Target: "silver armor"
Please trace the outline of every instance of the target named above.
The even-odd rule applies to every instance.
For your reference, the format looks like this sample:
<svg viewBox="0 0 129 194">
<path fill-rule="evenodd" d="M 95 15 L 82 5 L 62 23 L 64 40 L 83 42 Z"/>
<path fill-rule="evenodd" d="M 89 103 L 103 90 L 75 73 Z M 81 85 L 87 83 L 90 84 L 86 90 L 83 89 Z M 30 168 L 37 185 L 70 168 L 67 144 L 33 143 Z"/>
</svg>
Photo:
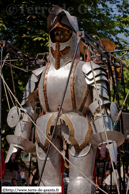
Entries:
<svg viewBox="0 0 129 194">
<path fill-rule="evenodd" d="M 62 108 L 62 112 L 59 117 L 53 141 L 54 145 L 61 151 L 66 149 L 66 143 L 68 147 L 69 160 L 86 176 L 93 182 L 93 171 L 96 152 L 96 148 L 106 141 L 104 136 L 105 130 L 108 132 L 108 137 L 111 144 L 107 145 L 114 162 L 116 162 L 116 150 L 117 144 L 119 145 L 123 143 L 122 134 L 121 135 L 121 141 L 118 133 L 112 130 L 112 122 L 110 114 L 110 102 L 107 89 L 108 81 L 106 72 L 98 65 L 92 62 L 95 78 L 94 80 L 90 64 L 89 62 L 79 61 L 79 49 L 73 67 Z M 42 168 L 49 142 L 43 135 L 41 131 L 50 139 L 57 114 L 57 108 L 61 103 L 62 98 L 65 86 L 71 65 L 77 41 L 77 35 L 78 27 L 76 18 L 69 15 L 69 13 L 55 5 L 49 16 L 48 27 L 50 35 L 50 63 L 45 66 L 34 71 L 26 87 L 23 99 L 22 104 L 26 111 L 36 123 L 38 127 L 36 129 L 36 148 L 39 172 L 41 174 Z M 61 156 L 53 146 L 51 146 L 43 176 L 42 177 L 40 185 L 49 186 L 61 186 Z M 70 182 L 68 186 L 68 194 L 95 194 L 95 186 L 85 178 L 70 164 Z M 59 23 L 58 17 L 62 25 L 68 25 L 72 31 L 72 35 L 67 42 L 60 43 L 52 42 L 51 37 L 51 33 L 58 21 Z M 31 128 L 31 122 L 23 112 L 22 115 L 17 123 L 15 130 L 15 136 L 22 139 L 23 138 L 28 141 Z M 45 114 L 36 119 L 35 106 L 35 102 L 38 98 L 43 111 Z M 9 143 L 13 143 L 10 148 L 8 159 L 15 150 L 20 145 L 22 149 L 26 149 L 26 143 L 21 145 L 17 142 L 12 142 L 7 139 Z M 115 135 L 111 136 L 111 131 Z M 56 54 L 58 49 L 58 57 Z M 97 88 L 96 89 L 95 82 L 96 81 Z M 23 128 L 19 126 L 24 125 Z M 42 129 L 40 132 L 38 128 Z M 56 8 L 57 10 L 55 15 Z"/>
</svg>

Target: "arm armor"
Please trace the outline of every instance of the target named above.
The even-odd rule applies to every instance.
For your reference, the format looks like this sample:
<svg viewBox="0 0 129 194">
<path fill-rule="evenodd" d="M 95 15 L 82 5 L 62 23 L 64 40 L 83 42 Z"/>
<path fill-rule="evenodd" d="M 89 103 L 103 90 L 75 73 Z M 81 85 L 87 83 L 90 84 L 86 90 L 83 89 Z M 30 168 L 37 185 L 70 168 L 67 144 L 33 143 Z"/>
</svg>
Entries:
<svg viewBox="0 0 129 194">
<path fill-rule="evenodd" d="M 30 93 L 34 92 L 34 90 L 35 90 L 41 74 L 43 71 L 45 67 L 44 66 L 36 70 L 32 71 L 32 74 L 28 81 L 28 82 L 25 88 L 25 92 L 24 92 L 22 101 L 21 105 L 23 106 L 27 101 Z"/>
<path fill-rule="evenodd" d="M 9 111 L 7 119 L 7 122 L 10 127 L 15 127 L 14 135 L 8 135 L 6 138 L 10 146 L 6 159 L 6 163 L 8 162 L 12 154 L 17 152 L 17 148 L 20 148 L 26 150 L 26 152 L 34 152 L 35 150 L 35 144 L 34 146 L 33 142 L 29 141 L 30 134 L 32 126 L 32 122 L 29 118 L 29 115 L 33 121 L 35 121 L 37 117 L 37 115 L 35 111 L 35 101 L 37 100 L 38 96 L 37 86 L 40 76 L 40 75 L 43 71 L 45 67 L 42 67 L 38 69 L 33 71 L 31 76 L 25 88 L 25 93 L 24 91 L 23 99 L 21 105 L 23 106 L 24 110 L 24 112 L 22 108 L 14 107 Z"/>
<path fill-rule="evenodd" d="M 113 146 L 117 147 L 118 146 L 122 144 L 124 140 L 124 136 L 119 132 L 115 131 L 113 131 L 112 121 L 110 111 L 110 102 L 108 94 L 108 82 L 107 75 L 104 69 L 98 65 L 92 62 L 94 77 L 93 76 L 92 70 L 91 67 L 90 62 L 88 62 L 83 65 L 82 69 L 85 75 L 85 79 L 87 84 L 91 86 L 92 90 L 93 97 L 93 101 L 89 106 L 89 108 L 93 116 L 93 123 L 95 131 L 96 134 L 92 135 L 90 138 L 90 142 L 98 147 L 99 146 L 101 146 L 101 144 L 106 142 L 105 131 L 106 129 L 108 139 L 110 143 L 112 142 L 116 142 L 117 144 L 113 143 Z M 94 82 L 94 78 L 95 76 L 95 80 Z M 96 84 L 95 86 L 95 82 L 96 80 Z M 97 90 L 96 92 L 96 88 L 97 86 Z M 100 107 L 101 105 L 101 109 Z"/>
<path fill-rule="evenodd" d="M 93 101 L 89 106 L 90 111 L 91 111 L 94 116 L 94 119 L 98 117 L 100 117 L 101 112 L 100 114 L 99 106 L 101 105 L 101 109 L 105 108 L 106 111 L 107 110 L 109 109 L 110 101 L 109 99 L 107 87 L 108 83 L 107 75 L 104 69 L 96 64 L 92 62 L 94 75 L 95 77 L 95 81 L 94 82 L 94 79 L 90 64 L 89 62 L 83 65 L 83 71 L 85 75 L 85 77 L 86 83 L 92 87 Z M 107 115 L 111 113 L 108 110 Z M 106 114 L 105 110 L 104 112 L 104 114 Z M 95 87 L 95 82 L 96 81 L 96 85 Z M 96 88 L 97 86 L 97 90 L 96 92 Z"/>
</svg>

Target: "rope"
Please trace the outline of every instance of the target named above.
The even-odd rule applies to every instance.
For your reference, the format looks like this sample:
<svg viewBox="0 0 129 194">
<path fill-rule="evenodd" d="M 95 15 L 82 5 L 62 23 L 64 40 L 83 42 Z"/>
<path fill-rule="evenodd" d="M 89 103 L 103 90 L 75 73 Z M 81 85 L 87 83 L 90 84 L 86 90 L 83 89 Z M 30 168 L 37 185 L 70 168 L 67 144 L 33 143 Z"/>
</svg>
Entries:
<svg viewBox="0 0 129 194">
<path fill-rule="evenodd" d="M 10 110 L 10 106 L 8 97 L 6 88 L 4 82 L 3 84 L 4 88 L 6 97 L 9 110 Z M 7 57 L 10 56 L 8 52 L 7 55 L 6 54 L 4 61 L 3 59 L 2 69 L 5 64 L 7 60 Z M 10 98 L 12 102 L 13 106 L 15 106 L 15 105 L 9 91 L 8 91 Z M 9 59 L 9 61 L 10 61 L 10 60 Z"/>
<path fill-rule="evenodd" d="M 100 108 L 100 112 L 101 110 L 101 106 L 99 98 L 99 94 L 98 94 L 96 82 L 95 78 L 92 64 L 90 55 L 90 51 L 89 53 L 89 56 L 91 67 L 94 80 L 96 91 L 97 95 Z M 109 146 L 108 137 L 107 138 L 107 133 L 104 122 L 103 114 L 101 113 L 103 121 L 104 129 L 106 140 L 107 145 Z M 117 180 L 115 175 L 115 180 L 117 188 L 118 194 L 120 194 L 118 185 Z M 115 171 L 112 159 L 112 157 L 109 158 L 111 158 L 111 162 L 114 174 L 115 174 Z M 110 152 L 110 147 L 109 150 Z"/>
<path fill-rule="evenodd" d="M 9 55 L 10 64 L 10 68 L 12 80 L 13 87 L 15 98 L 16 96 L 16 92 L 15 87 L 13 74 L 12 70 L 11 61 L 11 56 Z"/>
<path fill-rule="evenodd" d="M 21 68 L 20 68 L 12 64 L 11 65 L 12 67 L 20 70 L 25 72 L 32 71 L 34 70 L 32 70 L 26 69 L 28 70 Z M 9 66 L 10 66 L 10 62 L 9 64 L 6 60 L 6 64 L 4 65 Z M 12 61 L 12 60 L 11 59 L 11 61 Z"/>
<path fill-rule="evenodd" d="M 8 97 L 7 92 L 5 85 L 6 84 L 3 84 L 5 93 L 8 106 L 8 107 L 10 111 L 10 106 Z M 9 56 L 9 52 L 5 57 L 5 59 L 3 60 L 2 69 L 4 65 L 8 56 Z"/>
<path fill-rule="evenodd" d="M 6 61 L 6 59 L 9 55 L 9 52 L 5 57 L 5 59 L 3 60 L 2 69 Z"/>
<path fill-rule="evenodd" d="M 8 92 L 13 105 L 14 107 L 15 105 L 15 104 L 12 98 L 10 91 L 9 91 L 7 87 L 7 90 Z"/>
<path fill-rule="evenodd" d="M 46 136 L 42 131 L 35 123 L 32 119 L 27 113 L 27 111 L 23 108 L 19 102 L 10 89 L 4 79 L 2 75 L 1 76 L 2 81 L 3 81 L 10 92 L 15 99 L 18 104 L 22 109 L 23 112 L 24 110 L 24 112 L 29 118 L 34 125 L 44 136 L 51 144 L 58 152 L 62 157 L 63 155 L 63 158 L 73 166 L 80 174 L 84 177 L 92 184 L 100 189 L 103 193 L 108 194 L 108 193 L 104 191 L 104 190 L 99 187 L 100 186 L 96 184 L 92 181 L 79 170 L 76 168 L 77 167 L 73 165 L 72 162 L 71 162 L 65 157 L 64 156 L 60 151 L 49 139 L 49 138 L 46 137 Z"/>
<path fill-rule="evenodd" d="M 8 107 L 10 111 L 10 106 L 8 97 L 6 88 L 4 82 L 3 84 L 5 93 L 8 106 Z"/>
</svg>

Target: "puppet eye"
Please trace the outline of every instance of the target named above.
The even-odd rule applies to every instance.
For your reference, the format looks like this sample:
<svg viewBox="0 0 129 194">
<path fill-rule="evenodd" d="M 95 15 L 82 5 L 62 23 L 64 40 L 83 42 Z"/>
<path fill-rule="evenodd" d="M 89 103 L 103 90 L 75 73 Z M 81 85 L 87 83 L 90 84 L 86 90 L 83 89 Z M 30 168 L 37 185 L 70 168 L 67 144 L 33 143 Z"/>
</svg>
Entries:
<svg viewBox="0 0 129 194">
<path fill-rule="evenodd" d="M 60 31 L 59 33 L 58 31 L 54 33 L 57 37 L 58 36 L 60 35 Z"/>
<path fill-rule="evenodd" d="M 68 30 L 67 29 L 66 34 L 70 34 L 71 32 L 72 31 Z"/>
</svg>

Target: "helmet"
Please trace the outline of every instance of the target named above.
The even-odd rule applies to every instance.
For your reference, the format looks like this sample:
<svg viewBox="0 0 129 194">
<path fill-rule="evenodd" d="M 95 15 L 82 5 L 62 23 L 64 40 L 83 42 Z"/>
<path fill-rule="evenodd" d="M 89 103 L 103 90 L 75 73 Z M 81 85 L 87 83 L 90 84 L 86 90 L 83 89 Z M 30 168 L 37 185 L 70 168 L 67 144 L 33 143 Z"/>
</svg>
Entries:
<svg viewBox="0 0 129 194">
<path fill-rule="evenodd" d="M 77 43 L 77 32 L 79 31 L 78 28 L 77 18 L 73 16 L 71 16 L 68 12 L 64 10 L 60 7 L 56 5 L 52 8 L 52 9 L 48 17 L 47 23 L 47 27 L 49 32 L 49 45 L 50 63 L 56 68 L 54 69 L 58 69 L 65 65 L 69 62 L 73 60 L 73 58 L 75 50 Z M 78 50 L 76 58 L 80 57 L 79 56 L 79 50 Z"/>
</svg>

